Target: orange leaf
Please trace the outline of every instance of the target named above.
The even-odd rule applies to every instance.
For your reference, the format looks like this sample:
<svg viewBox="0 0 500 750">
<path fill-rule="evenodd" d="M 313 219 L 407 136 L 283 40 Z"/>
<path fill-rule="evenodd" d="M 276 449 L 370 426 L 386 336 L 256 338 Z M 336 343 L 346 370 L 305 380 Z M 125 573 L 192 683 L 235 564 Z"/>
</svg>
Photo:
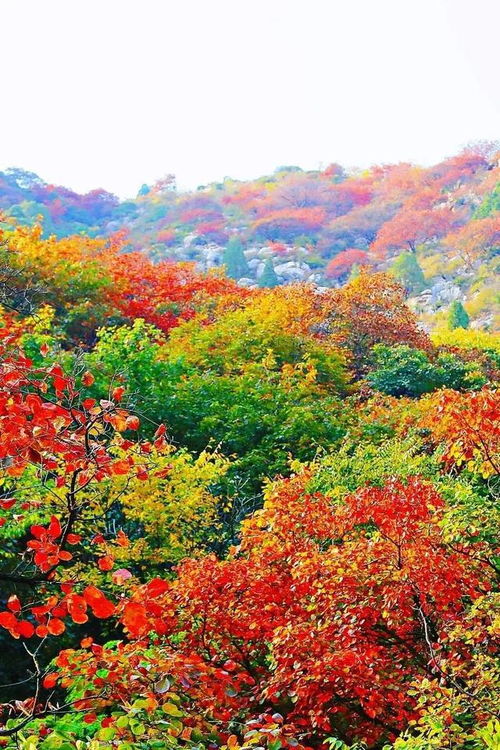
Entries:
<svg viewBox="0 0 500 750">
<path fill-rule="evenodd" d="M 53 688 L 56 684 L 59 677 L 59 673 L 48 673 L 50 674 L 46 675 L 43 681 L 43 687 L 47 689 L 49 689 Z"/>
<path fill-rule="evenodd" d="M 100 570 L 104 571 L 108 571 L 112 569 L 114 565 L 114 558 L 110 555 L 106 555 L 98 559 L 98 566 Z"/>
<path fill-rule="evenodd" d="M 133 602 L 130 602 L 125 605 L 122 621 L 124 625 L 132 635 L 139 635 L 145 631 L 148 627 L 148 622 L 145 607 L 141 604 Z"/>
<path fill-rule="evenodd" d="M 52 618 L 48 623 L 47 627 L 50 634 L 56 636 L 61 635 L 65 631 L 66 627 L 64 623 L 61 619 L 57 618 Z"/>
<path fill-rule="evenodd" d="M 93 375 L 88 371 L 83 374 L 82 379 L 82 383 L 86 386 L 91 386 L 95 381 L 95 379 Z"/>
</svg>

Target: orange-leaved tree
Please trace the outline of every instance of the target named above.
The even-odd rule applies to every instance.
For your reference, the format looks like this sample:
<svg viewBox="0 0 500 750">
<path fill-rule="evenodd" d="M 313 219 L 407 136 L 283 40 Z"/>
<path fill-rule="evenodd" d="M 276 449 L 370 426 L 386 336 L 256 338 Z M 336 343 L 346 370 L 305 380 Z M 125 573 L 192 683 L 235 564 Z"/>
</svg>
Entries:
<svg viewBox="0 0 500 750">
<path fill-rule="evenodd" d="M 499 391 L 486 387 L 476 393 L 462 393 L 451 390 L 440 391 L 427 398 L 422 404 L 424 415 L 420 422 L 420 426 L 429 429 L 432 439 L 443 448 L 442 458 L 447 466 L 467 467 L 471 471 L 478 472 L 486 478 L 500 473 L 500 396 Z"/>
<path fill-rule="evenodd" d="M 372 347 L 377 343 L 396 344 L 406 344 L 427 350 L 431 344 L 425 332 L 419 328 L 417 318 L 406 304 L 404 288 L 391 276 L 382 272 L 372 273 L 361 268 L 359 276 L 350 281 L 347 285 L 331 293 L 326 303 L 329 308 L 328 326 L 334 341 L 349 350 L 352 354 L 356 370 L 360 372 L 366 362 Z"/>
<path fill-rule="evenodd" d="M 447 506 L 432 484 L 414 476 L 405 481 L 388 478 L 382 487 L 363 487 L 338 504 L 320 493 L 307 491 L 311 476 L 308 469 L 297 476 L 277 483 L 270 491 L 264 508 L 244 523 L 241 542 L 223 562 L 211 556 L 183 563 L 171 583 L 157 579 L 132 590 L 119 606 L 121 621 L 131 640 L 117 649 L 91 645 L 88 651 L 66 651 L 58 657 L 56 679 L 71 687 L 83 672 L 86 684 L 82 705 L 90 707 L 98 691 L 102 706 L 128 706 L 137 694 L 145 695 L 155 708 L 165 702 L 163 680 L 180 688 L 179 715 L 188 715 L 191 727 L 200 728 L 207 719 L 229 745 L 244 746 L 247 729 L 273 721 L 277 732 L 266 740 L 293 733 L 306 745 L 319 746 L 330 736 L 346 742 L 361 741 L 378 748 L 419 718 L 418 687 L 431 684 L 436 692 L 454 690 L 467 697 L 475 692 L 471 667 L 475 650 L 495 648 L 488 622 L 479 616 L 470 627 L 471 639 L 459 629 L 471 605 L 491 589 L 493 573 L 484 543 L 448 544 L 443 526 Z M 478 699 L 473 708 L 479 721 L 491 710 Z"/>
</svg>

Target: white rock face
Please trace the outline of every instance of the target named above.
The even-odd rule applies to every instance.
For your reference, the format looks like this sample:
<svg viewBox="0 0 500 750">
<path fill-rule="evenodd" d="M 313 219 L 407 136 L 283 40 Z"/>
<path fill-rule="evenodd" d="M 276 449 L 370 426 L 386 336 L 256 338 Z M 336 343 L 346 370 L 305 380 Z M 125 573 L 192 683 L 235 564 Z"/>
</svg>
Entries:
<svg viewBox="0 0 500 750">
<path fill-rule="evenodd" d="M 418 296 L 414 298 L 414 305 L 416 310 L 420 312 L 425 312 L 432 313 L 441 307 L 449 305 L 452 301 L 457 300 L 464 301 L 464 296 L 460 287 L 449 280 L 439 279 L 429 288 L 422 291 Z"/>
<path fill-rule="evenodd" d="M 258 257 L 263 258 L 269 258 L 273 256 L 273 252 L 271 248 L 264 246 L 258 250 Z"/>
<path fill-rule="evenodd" d="M 322 274 L 318 273 L 312 273 L 308 278 L 308 282 L 318 285 L 325 280 Z M 320 287 L 323 289 L 327 289 L 327 287 Z"/>
<path fill-rule="evenodd" d="M 249 261 L 256 258 L 258 256 L 259 250 L 258 248 L 249 248 L 251 249 L 244 250 L 244 254 L 247 260 Z"/>
<path fill-rule="evenodd" d="M 243 277 L 238 280 L 238 284 L 243 287 L 250 288 L 252 288 L 256 286 L 255 281 L 254 279 L 246 277 Z"/>
<path fill-rule="evenodd" d="M 261 261 L 259 261 L 255 271 L 256 276 L 257 280 L 261 276 L 263 272 L 265 267 L 265 263 Z"/>
<path fill-rule="evenodd" d="M 452 302 L 452 301 L 462 299 L 463 296 L 460 287 L 459 287 L 451 281 L 439 280 L 431 288 L 431 298 L 432 304 L 438 306 L 444 303 L 444 304 Z"/>
<path fill-rule="evenodd" d="M 288 281 L 298 281 L 303 280 L 309 276 L 311 271 L 310 267 L 306 263 L 299 261 L 289 261 L 275 266 L 274 269 L 277 275 Z"/>
<path fill-rule="evenodd" d="M 488 313 L 490 314 L 485 314 L 479 317 L 474 321 L 471 322 L 471 329 L 488 330 L 493 330 L 494 322 L 494 313 Z"/>
<path fill-rule="evenodd" d="M 211 268 L 220 266 L 222 264 L 224 248 L 214 243 L 199 247 L 199 256 L 197 262 L 197 268 L 202 271 L 205 271 Z"/>
</svg>

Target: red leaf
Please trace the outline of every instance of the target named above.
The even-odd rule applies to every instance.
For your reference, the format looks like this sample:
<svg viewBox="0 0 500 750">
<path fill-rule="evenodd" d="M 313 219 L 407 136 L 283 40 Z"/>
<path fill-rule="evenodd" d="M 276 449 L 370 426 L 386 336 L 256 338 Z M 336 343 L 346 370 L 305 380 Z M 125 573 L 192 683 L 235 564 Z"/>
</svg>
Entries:
<svg viewBox="0 0 500 750">
<path fill-rule="evenodd" d="M 29 638 L 33 636 L 35 632 L 35 626 L 30 622 L 25 620 L 19 622 L 16 629 L 19 634 L 26 638 Z"/>
<path fill-rule="evenodd" d="M 145 607 L 141 604 L 133 602 L 128 602 L 125 606 L 122 621 L 125 627 L 127 628 L 131 635 L 136 636 L 142 634 L 148 627 L 148 622 Z"/>
<path fill-rule="evenodd" d="M 106 555 L 98 559 L 98 566 L 100 570 L 104 571 L 108 571 L 112 569 L 114 565 L 114 558 L 110 555 Z"/>
<path fill-rule="evenodd" d="M 10 498 L 6 499 L 0 500 L 0 507 L 6 510 L 10 509 L 16 503 L 16 499 Z"/>
<path fill-rule="evenodd" d="M 21 604 L 19 598 L 14 594 L 8 598 L 7 605 L 8 609 L 13 612 L 19 612 L 21 609 Z"/>
<path fill-rule="evenodd" d="M 74 622 L 78 624 L 82 624 L 88 621 L 88 617 L 86 613 L 87 608 L 87 604 L 84 598 L 77 594 L 70 594 L 67 598 L 68 611 Z"/>
<path fill-rule="evenodd" d="M 50 674 L 46 675 L 43 681 L 43 687 L 47 689 L 49 689 L 53 688 L 56 684 L 59 677 L 59 673 L 48 673 Z"/>
<path fill-rule="evenodd" d="M 62 528 L 60 523 L 56 516 L 52 516 L 49 526 L 47 530 L 50 536 L 55 539 L 60 536 L 62 532 Z"/>
<path fill-rule="evenodd" d="M 130 465 L 128 461 L 124 459 L 113 462 L 111 467 L 113 474 L 118 475 L 123 475 L 127 474 L 130 470 Z"/>
<path fill-rule="evenodd" d="M 114 388 L 111 395 L 113 400 L 119 402 L 122 398 L 125 391 L 125 387 L 121 386 L 119 386 Z"/>
<path fill-rule="evenodd" d="M 5 628 L 10 629 L 16 626 L 17 620 L 11 612 L 5 611 L 0 613 L 0 626 Z"/>
<path fill-rule="evenodd" d="M 154 436 L 155 439 L 160 437 L 164 435 L 166 432 L 166 427 L 164 424 L 160 424 L 155 433 Z"/>
<path fill-rule="evenodd" d="M 147 590 L 149 597 L 154 598 L 159 596 L 169 589 L 169 583 L 166 581 L 159 578 L 153 578 L 147 585 Z"/>
<path fill-rule="evenodd" d="M 126 428 L 132 430 L 138 430 L 140 426 L 140 421 L 138 417 L 132 415 L 126 418 Z"/>
<path fill-rule="evenodd" d="M 127 547 L 130 543 L 128 538 L 123 531 L 124 530 L 119 530 L 116 536 L 116 541 L 119 546 L 123 547 Z"/>
<path fill-rule="evenodd" d="M 47 627 L 49 634 L 56 636 L 60 635 L 64 632 L 66 628 L 65 623 L 61 619 L 57 618 L 52 618 L 48 623 Z"/>
</svg>

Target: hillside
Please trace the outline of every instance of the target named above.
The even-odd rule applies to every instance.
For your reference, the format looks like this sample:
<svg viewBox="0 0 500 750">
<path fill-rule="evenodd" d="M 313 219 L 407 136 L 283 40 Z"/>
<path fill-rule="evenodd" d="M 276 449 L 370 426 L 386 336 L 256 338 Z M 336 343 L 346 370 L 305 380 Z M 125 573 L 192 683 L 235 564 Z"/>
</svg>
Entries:
<svg viewBox="0 0 500 750">
<path fill-rule="evenodd" d="M 105 237 L 124 231 L 124 250 L 144 250 L 153 260 L 194 261 L 202 272 L 225 265 L 226 273 L 244 287 L 269 286 L 306 280 L 322 287 L 340 286 L 362 265 L 392 272 L 404 285 L 411 298 L 411 305 L 429 329 L 443 321 L 453 300 L 464 302 L 472 327 L 494 329 L 498 290 L 495 285 L 500 241 L 500 164 L 498 144 L 478 144 L 429 168 L 405 164 L 377 166 L 364 171 L 349 171 L 335 163 L 321 171 L 304 171 L 297 167 L 280 167 L 271 175 L 244 182 L 229 178 L 186 192 L 177 192 L 173 175 L 141 188 L 134 199 L 121 201 L 101 188 L 83 195 L 46 183 L 34 173 L 12 168 L 0 174 L 0 210 L 22 224 L 31 224 L 41 216 L 45 236 L 63 237 L 83 233 L 92 237 Z"/>
<path fill-rule="evenodd" d="M 409 166 L 382 170 L 362 204 L 327 220 L 341 189 L 363 185 L 363 178 L 282 172 L 245 211 L 237 203 L 255 184 L 177 195 L 170 185 L 141 192 L 127 239 L 112 216 L 125 205 L 118 202 L 96 227 L 97 207 L 79 215 L 94 219 L 93 238 L 83 231 L 59 237 L 5 215 L 0 227 L 0 644 L 0 749 L 26 750 L 497 750 L 500 737 L 499 585 L 500 337 L 492 331 L 471 330 L 465 308 L 445 300 L 434 319 L 409 309 L 435 293 L 419 291 L 442 270 L 444 289 L 467 294 L 469 312 L 478 296 L 486 299 L 472 323 L 489 322 L 498 215 L 493 169 L 482 163 L 437 200 L 429 187 L 416 191 Z M 185 206 L 199 198 L 221 207 L 222 235 L 199 245 L 203 231 Z M 323 206 L 276 208 L 278 197 L 302 183 L 330 196 Z M 393 212 L 362 247 L 359 216 L 374 211 L 378 200 Z M 171 258 L 205 258 L 217 252 L 236 279 Z M 306 266 L 316 283 L 276 284 L 279 269 Z M 399 208 L 381 199 L 383 185 L 408 195 Z M 335 231 L 354 215 L 357 231 L 342 244 Z M 146 218 L 155 206 L 170 214 L 169 230 Z M 261 278 L 270 288 L 253 287 L 258 264 L 267 256 Z M 177 245 L 157 241 L 175 226 Z M 447 321 L 428 334 L 421 322 L 438 323 L 440 313 Z M 398 269 L 402 284 L 383 268 Z"/>
</svg>

